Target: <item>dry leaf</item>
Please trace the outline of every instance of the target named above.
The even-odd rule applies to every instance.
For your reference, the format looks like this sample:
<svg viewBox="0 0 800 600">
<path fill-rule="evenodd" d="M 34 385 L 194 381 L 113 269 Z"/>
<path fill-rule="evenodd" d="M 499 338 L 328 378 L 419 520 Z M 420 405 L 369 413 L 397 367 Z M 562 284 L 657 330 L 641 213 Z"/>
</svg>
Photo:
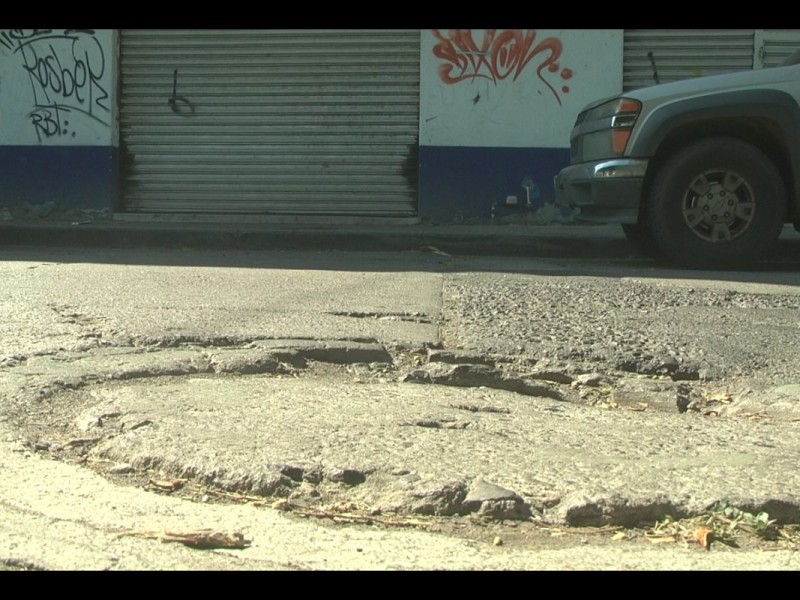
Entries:
<svg viewBox="0 0 800 600">
<path fill-rule="evenodd" d="M 701 527 L 693 530 L 693 536 L 695 540 L 699 543 L 708 551 L 713 540 L 713 531 L 710 529 L 705 527 Z"/>
</svg>

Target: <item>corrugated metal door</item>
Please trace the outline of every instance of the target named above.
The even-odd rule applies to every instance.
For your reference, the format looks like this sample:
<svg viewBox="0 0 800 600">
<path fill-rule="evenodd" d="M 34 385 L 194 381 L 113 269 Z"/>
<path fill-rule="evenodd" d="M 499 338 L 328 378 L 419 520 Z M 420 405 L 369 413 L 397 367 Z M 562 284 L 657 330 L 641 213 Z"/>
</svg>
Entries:
<svg viewBox="0 0 800 600">
<path fill-rule="evenodd" d="M 121 30 L 120 35 L 121 92 L 120 126 L 124 212 L 409 216 L 416 214 L 419 113 L 420 31 L 228 30 Z"/>
<path fill-rule="evenodd" d="M 800 49 L 800 30 L 756 30 L 755 39 L 755 46 L 756 50 L 754 58 L 754 65 L 756 68 L 761 67 L 772 67 L 780 64 L 793 53 Z"/>
<path fill-rule="evenodd" d="M 694 77 L 749 69 L 753 68 L 754 29 L 724 30 L 685 30 L 661 29 L 657 30 L 624 30 L 623 71 L 623 89 L 627 90 Z"/>
</svg>

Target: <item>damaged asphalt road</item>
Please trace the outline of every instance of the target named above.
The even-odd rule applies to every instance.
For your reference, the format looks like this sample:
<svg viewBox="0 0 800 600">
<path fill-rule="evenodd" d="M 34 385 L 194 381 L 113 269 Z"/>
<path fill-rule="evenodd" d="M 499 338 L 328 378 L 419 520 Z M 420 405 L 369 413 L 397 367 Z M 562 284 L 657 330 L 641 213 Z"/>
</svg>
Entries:
<svg viewBox="0 0 800 600">
<path fill-rule="evenodd" d="M 7 317 L 0 326 L 0 463 L 26 481 L 4 482 L 0 504 L 9 524 L 0 537 L 0 563 L 39 568 L 209 568 L 209 564 L 171 555 L 160 564 L 130 562 L 122 548 L 151 542 L 113 537 L 114 530 L 205 526 L 194 515 L 170 524 L 162 508 L 142 509 L 153 495 L 209 511 L 216 497 L 261 499 L 274 527 L 288 527 L 274 506 L 402 519 L 479 519 L 522 524 L 534 521 L 556 527 L 629 527 L 670 517 L 692 517 L 722 502 L 790 524 L 800 522 L 799 434 L 800 382 L 796 347 L 800 301 L 796 273 L 704 274 L 657 270 L 642 261 L 599 262 L 522 259 L 473 259 L 420 252 L 383 254 L 172 251 L 169 257 L 152 250 L 62 250 L 5 252 L 1 304 Z M 219 554 L 210 568 L 479 568 L 549 568 L 529 554 L 470 546 L 439 537 L 401 543 L 428 549 L 428 557 L 389 552 L 380 558 L 357 552 L 348 561 L 320 541 L 291 556 L 257 544 L 258 526 L 251 518 L 238 524 L 254 541 L 245 552 L 262 552 L 253 564 Z M 107 538 L 84 563 L 47 552 L 18 532 L 24 516 L 69 527 L 90 523 Z M 70 507 L 56 505 L 47 489 L 48 476 L 63 500 L 118 493 L 134 499 L 107 502 L 106 513 L 70 517 Z M 636 568 L 635 561 L 592 557 L 582 568 Z M 765 568 L 798 568 L 795 552 L 775 554 Z M 86 481 L 70 493 L 69 480 Z M 231 515 L 246 508 L 221 505 Z"/>
</svg>

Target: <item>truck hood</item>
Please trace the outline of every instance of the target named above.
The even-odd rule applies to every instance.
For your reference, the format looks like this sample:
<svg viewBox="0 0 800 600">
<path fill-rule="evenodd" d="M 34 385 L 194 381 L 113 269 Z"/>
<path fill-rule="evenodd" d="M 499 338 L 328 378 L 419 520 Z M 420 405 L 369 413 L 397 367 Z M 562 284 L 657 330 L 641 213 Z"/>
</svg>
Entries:
<svg viewBox="0 0 800 600">
<path fill-rule="evenodd" d="M 783 88 L 786 82 L 795 82 L 800 81 L 800 63 L 791 65 L 691 78 L 679 81 L 655 85 L 632 90 L 619 94 L 602 98 L 585 106 L 582 111 L 588 110 L 611 100 L 621 97 L 632 98 L 640 101 L 644 104 L 666 102 L 675 97 L 691 97 L 728 90 L 736 90 L 774 86 L 778 88 Z"/>
<path fill-rule="evenodd" d="M 654 102 L 667 101 L 675 97 L 680 97 L 684 98 L 722 91 L 743 90 L 756 87 L 762 89 L 773 86 L 777 88 L 783 88 L 786 82 L 795 82 L 800 81 L 800 63 L 795 65 L 767 68 L 694 78 L 631 90 L 622 94 L 626 97 L 639 100 L 643 103 L 650 104 Z"/>
</svg>

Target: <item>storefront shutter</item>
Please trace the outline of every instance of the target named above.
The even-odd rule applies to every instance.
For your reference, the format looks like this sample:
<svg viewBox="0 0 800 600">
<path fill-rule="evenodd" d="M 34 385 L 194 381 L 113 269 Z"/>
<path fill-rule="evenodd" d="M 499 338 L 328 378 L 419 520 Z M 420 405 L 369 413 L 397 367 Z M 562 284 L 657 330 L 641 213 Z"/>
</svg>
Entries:
<svg viewBox="0 0 800 600">
<path fill-rule="evenodd" d="M 702 29 L 677 30 L 673 29 L 651 29 L 647 30 L 624 30 L 623 89 L 627 90 L 694 77 L 749 69 L 753 68 L 754 29 L 720 29 L 716 30 Z"/>
<path fill-rule="evenodd" d="M 121 97 L 120 125 L 122 212 L 246 214 L 408 216 L 416 214 L 419 115 L 420 31 L 360 30 L 120 30 Z"/>
</svg>

